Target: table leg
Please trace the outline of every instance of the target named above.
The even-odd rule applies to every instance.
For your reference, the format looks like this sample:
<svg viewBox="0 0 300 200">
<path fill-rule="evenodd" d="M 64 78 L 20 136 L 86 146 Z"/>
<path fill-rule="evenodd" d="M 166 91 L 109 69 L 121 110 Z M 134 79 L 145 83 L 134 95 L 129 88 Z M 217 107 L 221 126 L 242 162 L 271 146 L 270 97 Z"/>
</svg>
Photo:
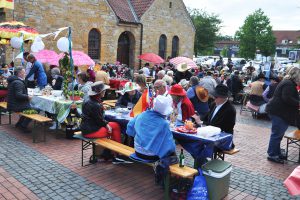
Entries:
<svg viewBox="0 0 300 200">
<path fill-rule="evenodd" d="M 164 184 L 164 198 L 165 200 L 169 200 L 170 199 L 169 194 L 170 190 L 169 192 L 170 187 L 169 189 L 170 185 L 170 174 L 168 171 L 165 177 Z"/>
</svg>

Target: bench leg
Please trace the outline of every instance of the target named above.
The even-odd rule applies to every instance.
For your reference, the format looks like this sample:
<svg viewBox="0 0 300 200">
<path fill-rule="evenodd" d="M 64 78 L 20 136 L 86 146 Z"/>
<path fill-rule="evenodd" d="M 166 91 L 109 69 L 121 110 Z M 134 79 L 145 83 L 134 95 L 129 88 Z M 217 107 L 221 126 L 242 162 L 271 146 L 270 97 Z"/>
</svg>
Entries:
<svg viewBox="0 0 300 200">
<path fill-rule="evenodd" d="M 81 155 L 81 165 L 83 168 L 83 156 L 84 146 L 84 142 L 85 141 L 81 140 L 82 142 Z"/>
<path fill-rule="evenodd" d="M 165 177 L 164 184 L 164 198 L 165 200 L 169 200 L 170 199 L 169 195 L 170 191 L 169 192 L 170 186 L 170 173 L 168 172 Z"/>
<path fill-rule="evenodd" d="M 36 138 L 37 136 L 35 128 L 36 126 L 36 121 L 34 121 L 33 124 L 33 133 L 32 131 L 33 137 L 33 143 L 36 143 Z"/>
<path fill-rule="evenodd" d="M 11 112 L 9 112 L 9 125 L 11 125 L 11 120 L 12 122 L 11 117 Z"/>
</svg>

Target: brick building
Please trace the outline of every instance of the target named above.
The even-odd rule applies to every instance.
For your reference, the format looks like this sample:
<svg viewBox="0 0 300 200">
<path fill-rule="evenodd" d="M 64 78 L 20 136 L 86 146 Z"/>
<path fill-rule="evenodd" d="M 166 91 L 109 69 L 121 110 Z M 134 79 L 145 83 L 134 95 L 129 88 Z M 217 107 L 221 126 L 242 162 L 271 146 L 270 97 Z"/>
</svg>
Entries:
<svg viewBox="0 0 300 200">
<path fill-rule="evenodd" d="M 93 59 L 102 63 L 108 62 L 113 63 L 117 61 L 137 67 L 139 63 L 137 56 L 146 52 L 152 52 L 158 54 L 164 58 L 182 55 L 192 57 L 193 53 L 195 29 L 184 4 L 182 0 L 63 0 L 16 0 L 15 4 L 14 17 L 16 21 L 21 21 L 30 26 L 34 27 L 41 33 L 47 33 L 55 31 L 58 28 L 68 26 L 72 27 L 73 33 L 73 50 L 81 50 L 90 55 Z M 56 48 L 56 42 L 52 38 L 44 39 L 47 49 L 52 49 L 58 51 Z M 5 21 L 12 20 L 12 10 L 4 10 Z"/>
</svg>

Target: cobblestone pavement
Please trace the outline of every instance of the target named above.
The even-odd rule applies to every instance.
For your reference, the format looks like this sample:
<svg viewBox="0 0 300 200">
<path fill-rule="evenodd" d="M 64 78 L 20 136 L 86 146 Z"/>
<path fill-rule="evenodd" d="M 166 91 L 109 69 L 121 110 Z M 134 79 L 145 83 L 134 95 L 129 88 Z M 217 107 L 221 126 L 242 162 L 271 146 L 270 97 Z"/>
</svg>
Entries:
<svg viewBox="0 0 300 200">
<path fill-rule="evenodd" d="M 0 137 L 0 164 L 5 170 L 7 172 L 41 199 L 70 199 L 68 200 L 77 199 L 116 199 L 114 200 L 120 199 L 110 192 L 102 188 L 80 176 L 56 162 L 50 159 L 44 155 L 36 151 L 19 141 L 4 132 L 1 132 Z"/>
<path fill-rule="evenodd" d="M 47 132 L 47 142 L 43 143 L 33 144 L 31 135 L 21 133 L 12 126 L 0 126 L 0 199 L 115 199 L 127 199 L 131 200 L 140 199 L 163 199 L 163 192 L 160 187 L 155 186 L 153 179 L 153 170 L 147 166 L 138 164 L 128 165 L 113 165 L 109 162 L 103 162 L 88 166 L 80 167 L 80 154 L 81 142 L 77 140 L 68 140 L 61 137 L 57 139 L 54 133 Z M 298 164 L 291 162 L 287 162 L 283 165 L 272 163 L 266 160 L 267 155 L 266 152 L 270 134 L 270 121 L 261 119 L 253 119 L 250 113 L 244 113 L 240 116 L 238 112 L 234 136 L 235 146 L 241 150 L 239 153 L 232 156 L 226 156 L 225 160 L 233 165 L 231 176 L 229 195 L 224 199 L 300 199 L 300 197 L 291 197 L 283 185 L 283 182 Z M 290 151 L 289 158 L 296 160 L 298 155 L 298 148 Z M 187 164 L 192 166 L 193 160 L 186 152 Z M 295 127 L 289 127 L 289 131 L 295 130 Z M 282 148 L 285 148 L 285 139 L 282 143 Z"/>
</svg>

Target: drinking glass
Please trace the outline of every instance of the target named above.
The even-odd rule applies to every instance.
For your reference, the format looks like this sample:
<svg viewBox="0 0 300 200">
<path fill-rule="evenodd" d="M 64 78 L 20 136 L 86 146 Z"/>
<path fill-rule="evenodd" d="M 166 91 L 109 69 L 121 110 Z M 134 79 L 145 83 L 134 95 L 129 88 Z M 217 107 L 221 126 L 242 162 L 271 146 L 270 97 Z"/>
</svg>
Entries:
<svg viewBox="0 0 300 200">
<path fill-rule="evenodd" d="M 133 107 L 133 104 L 129 102 L 127 105 L 127 109 L 130 111 Z"/>
</svg>

